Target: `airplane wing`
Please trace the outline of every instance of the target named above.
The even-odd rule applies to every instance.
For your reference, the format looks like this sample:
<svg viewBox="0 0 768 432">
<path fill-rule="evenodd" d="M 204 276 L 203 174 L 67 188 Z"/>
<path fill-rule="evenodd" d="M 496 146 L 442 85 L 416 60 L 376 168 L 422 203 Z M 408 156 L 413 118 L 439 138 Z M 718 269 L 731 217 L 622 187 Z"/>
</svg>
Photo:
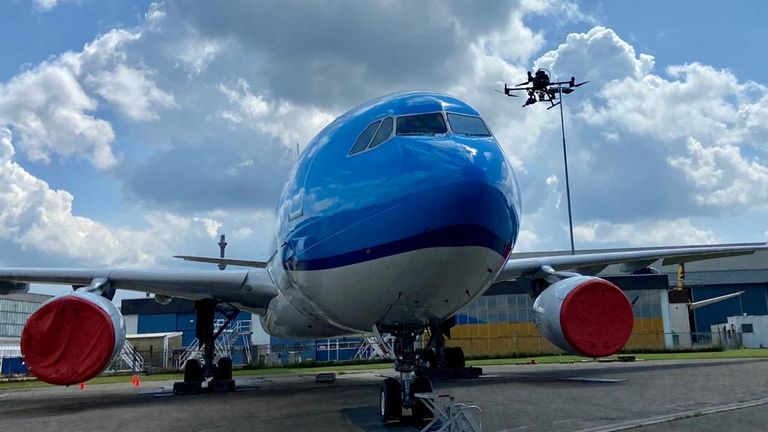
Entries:
<svg viewBox="0 0 768 432">
<path fill-rule="evenodd" d="M 190 256 L 182 255 L 178 255 L 173 257 L 188 261 L 208 263 L 222 265 L 227 265 L 248 267 L 263 268 L 267 267 L 267 262 L 263 261 L 259 261 L 238 259 L 234 259 L 214 257 Z"/>
<path fill-rule="evenodd" d="M 265 269 L 258 269 L 243 271 L 227 271 L 155 270 L 127 270 L 115 269 L 97 270 L 75 269 L 21 268 L 0 268 L 0 294 L 13 292 L 26 291 L 29 283 L 61 284 L 77 286 L 87 286 L 93 284 L 108 284 L 110 289 L 121 289 L 158 294 L 167 296 L 197 300 L 208 298 L 234 303 L 257 310 L 266 308 L 270 300 L 277 295 L 277 289 Z"/>
<path fill-rule="evenodd" d="M 497 282 L 512 280 L 522 276 L 533 276 L 544 271 L 573 271 L 581 274 L 592 275 L 597 274 L 609 265 L 621 263 L 621 272 L 633 272 L 647 267 L 662 258 L 662 265 L 670 265 L 717 258 L 752 254 L 761 250 L 768 250 L 768 243 L 751 243 L 751 244 L 699 246 L 688 247 L 651 249 L 636 251 L 629 251 L 590 253 L 579 253 L 575 255 L 562 255 L 522 258 L 510 258 L 495 280 Z"/>
</svg>

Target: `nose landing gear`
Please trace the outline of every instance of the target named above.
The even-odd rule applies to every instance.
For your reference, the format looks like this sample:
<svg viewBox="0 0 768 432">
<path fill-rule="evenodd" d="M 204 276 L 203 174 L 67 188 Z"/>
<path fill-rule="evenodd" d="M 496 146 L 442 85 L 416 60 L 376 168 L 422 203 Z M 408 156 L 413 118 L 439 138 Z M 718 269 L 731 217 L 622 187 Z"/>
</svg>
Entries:
<svg viewBox="0 0 768 432">
<path fill-rule="evenodd" d="M 455 323 L 451 320 L 442 323 L 428 325 L 380 325 L 376 327 L 380 333 L 388 333 L 394 336 L 395 370 L 400 373 L 398 378 L 386 378 L 381 385 L 379 399 L 380 414 L 384 423 L 406 420 L 420 422 L 429 418 L 433 415 L 416 394 L 433 392 L 431 378 L 475 378 L 482 374 L 482 368 L 465 366 L 465 357 L 461 347 L 445 347 L 445 336 L 450 334 L 450 328 Z M 429 341 L 425 349 L 416 349 L 417 338 L 423 334 L 428 327 L 430 334 Z"/>
<path fill-rule="evenodd" d="M 417 336 L 423 332 L 424 326 L 413 326 L 402 325 L 398 326 L 380 326 L 379 331 L 392 334 L 395 338 L 394 348 L 395 356 L 395 370 L 401 375 L 397 378 L 386 378 L 381 385 L 379 401 L 381 418 L 384 423 L 406 419 L 419 422 L 429 418 L 430 413 L 426 406 L 415 395 L 419 393 L 428 393 L 433 391 L 432 384 L 424 366 L 420 353 L 415 347 Z M 410 411 L 410 415 L 404 415 L 404 411 Z"/>
</svg>

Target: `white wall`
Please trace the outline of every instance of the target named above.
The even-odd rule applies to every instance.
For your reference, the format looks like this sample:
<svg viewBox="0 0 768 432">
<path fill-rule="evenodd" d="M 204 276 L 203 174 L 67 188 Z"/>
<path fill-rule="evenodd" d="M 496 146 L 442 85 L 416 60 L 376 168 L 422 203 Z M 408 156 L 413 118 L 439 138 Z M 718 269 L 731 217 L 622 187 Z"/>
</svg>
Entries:
<svg viewBox="0 0 768 432">
<path fill-rule="evenodd" d="M 728 328 L 734 328 L 736 332 L 741 332 L 743 346 L 746 348 L 759 348 L 768 347 L 768 316 L 758 316 L 749 315 L 745 316 L 738 316 L 728 317 Z M 753 329 L 753 333 L 744 333 L 742 325 L 744 324 L 752 324 Z"/>
<path fill-rule="evenodd" d="M 692 347 L 692 343 L 689 316 L 689 309 L 687 303 L 670 303 L 669 308 L 670 329 L 673 339 L 677 341 L 673 344 L 673 348 L 682 349 L 689 349 Z"/>
<path fill-rule="evenodd" d="M 138 315 L 123 315 L 126 327 L 126 334 L 130 334 L 132 335 L 138 333 Z"/>
<path fill-rule="evenodd" d="M 251 343 L 254 345 L 268 345 L 270 342 L 270 337 L 261 326 L 260 316 L 252 314 L 252 328 Z"/>
</svg>

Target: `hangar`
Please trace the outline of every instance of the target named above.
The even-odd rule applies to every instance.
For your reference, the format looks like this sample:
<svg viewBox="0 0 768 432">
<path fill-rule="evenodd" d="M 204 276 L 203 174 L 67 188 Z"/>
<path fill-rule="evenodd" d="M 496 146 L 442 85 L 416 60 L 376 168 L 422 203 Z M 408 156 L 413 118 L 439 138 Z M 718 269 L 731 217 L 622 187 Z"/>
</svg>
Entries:
<svg viewBox="0 0 768 432">
<path fill-rule="evenodd" d="M 31 314 L 39 308 L 42 303 L 51 298 L 48 294 L 18 293 L 0 296 L 0 374 L 18 373 L 26 371 L 21 362 L 20 338 L 24 324 Z"/>
</svg>

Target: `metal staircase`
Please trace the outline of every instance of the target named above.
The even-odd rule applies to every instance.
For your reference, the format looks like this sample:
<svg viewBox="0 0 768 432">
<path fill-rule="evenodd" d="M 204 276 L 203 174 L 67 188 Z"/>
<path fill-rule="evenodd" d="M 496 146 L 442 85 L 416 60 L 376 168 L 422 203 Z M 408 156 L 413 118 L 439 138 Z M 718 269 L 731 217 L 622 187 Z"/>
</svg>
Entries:
<svg viewBox="0 0 768 432">
<path fill-rule="evenodd" d="M 218 361 L 220 358 L 231 357 L 233 347 L 240 337 L 243 341 L 243 348 L 246 364 L 252 363 L 252 355 L 250 347 L 250 337 L 252 333 L 252 322 L 249 320 L 239 320 L 231 322 L 229 326 L 223 329 L 214 343 L 214 361 Z M 200 361 L 203 359 L 203 350 L 199 343 L 199 339 L 195 338 L 179 357 L 178 362 L 178 366 L 181 370 L 189 359 L 194 359 Z M 214 321 L 214 331 L 219 332 L 227 321 L 224 319 L 218 319 Z"/>
<path fill-rule="evenodd" d="M 391 339 L 389 342 L 386 338 L 382 338 L 375 336 L 372 336 L 364 338 L 353 359 L 362 359 L 366 360 L 375 359 L 394 359 L 394 351 L 391 344 Z"/>
<path fill-rule="evenodd" d="M 145 360 L 128 340 L 125 340 L 118 358 L 113 365 L 113 369 L 122 371 L 129 370 L 133 372 L 141 372 L 145 370 Z"/>
</svg>

